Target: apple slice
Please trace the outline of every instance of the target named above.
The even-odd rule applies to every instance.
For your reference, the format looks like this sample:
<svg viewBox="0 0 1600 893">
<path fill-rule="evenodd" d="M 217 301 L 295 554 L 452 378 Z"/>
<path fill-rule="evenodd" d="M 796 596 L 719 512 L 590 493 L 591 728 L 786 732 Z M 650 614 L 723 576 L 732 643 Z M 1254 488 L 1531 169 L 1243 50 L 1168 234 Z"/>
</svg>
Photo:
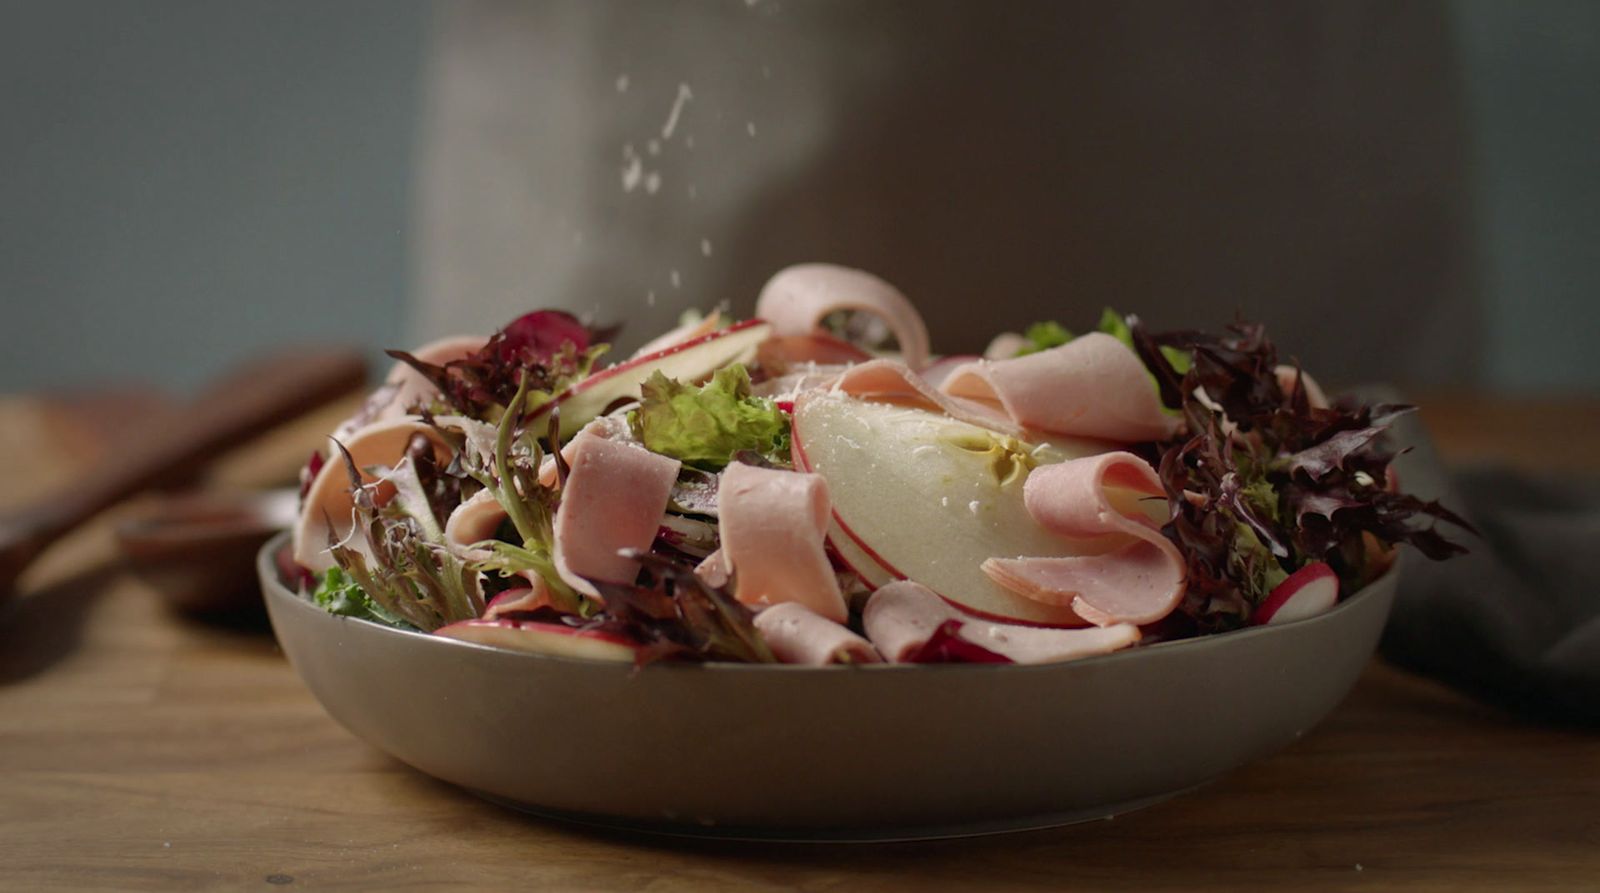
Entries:
<svg viewBox="0 0 1600 893">
<path fill-rule="evenodd" d="M 1322 562 L 1312 562 L 1296 571 L 1275 587 L 1257 608 L 1251 622 L 1258 625 L 1287 623 L 1317 615 L 1331 609 L 1338 600 L 1339 583 L 1337 576 L 1330 566 Z"/>
<path fill-rule="evenodd" d="M 435 631 L 435 635 L 506 649 L 562 657 L 570 657 L 615 662 L 633 662 L 640 647 L 625 638 L 601 631 L 575 629 L 559 624 L 498 619 L 494 620 L 468 620 L 447 625 Z"/>
<path fill-rule="evenodd" d="M 900 578 L 888 570 L 848 534 L 835 517 L 830 522 L 826 540 L 834 555 L 846 569 L 854 573 L 869 587 L 874 590 Z"/>
<path fill-rule="evenodd" d="M 536 420 L 548 414 L 552 407 L 560 407 L 561 438 L 570 438 L 617 400 L 633 399 L 639 397 L 641 384 L 658 370 L 668 377 L 684 381 L 696 381 L 727 365 L 753 358 L 757 346 L 771 335 L 771 326 L 763 320 L 754 319 L 740 322 L 721 330 L 601 369 L 566 390 L 530 415 L 530 419 Z M 531 430 L 542 430 L 537 425 Z"/>
<path fill-rule="evenodd" d="M 835 523 L 830 536 L 840 557 L 870 583 L 877 586 L 892 579 L 912 579 L 971 612 L 1046 625 L 1082 625 L 1070 608 L 1041 604 L 1001 588 L 982 572 L 980 565 L 990 557 L 1085 555 L 1104 552 L 1107 544 L 1066 541 L 1045 531 L 1029 514 L 1022 498 L 1027 469 L 1016 450 L 1033 451 L 1037 465 L 1063 461 L 1073 455 L 1057 447 L 1037 448 L 925 409 L 854 399 L 842 394 L 816 391 L 802 396 L 795 406 L 793 444 L 798 467 L 821 475 L 828 482 Z"/>
</svg>

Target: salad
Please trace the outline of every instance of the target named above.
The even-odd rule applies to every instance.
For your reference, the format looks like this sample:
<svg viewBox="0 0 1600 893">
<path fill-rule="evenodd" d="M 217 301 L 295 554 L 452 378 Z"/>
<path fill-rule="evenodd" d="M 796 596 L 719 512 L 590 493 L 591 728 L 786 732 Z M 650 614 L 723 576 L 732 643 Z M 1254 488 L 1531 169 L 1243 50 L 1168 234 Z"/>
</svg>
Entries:
<svg viewBox="0 0 1600 893">
<path fill-rule="evenodd" d="M 387 378 L 303 470 L 301 509 L 284 569 L 306 597 L 333 613 L 450 638 L 533 652 L 644 664 L 664 660 L 803 663 L 1052 662 L 1316 615 L 1385 572 L 1402 542 L 1440 559 L 1463 550 L 1438 531 L 1439 522 L 1471 529 L 1447 508 L 1400 492 L 1383 432 L 1408 406 L 1331 403 L 1308 373 L 1282 360 L 1260 325 L 1236 323 L 1220 334 L 1151 331 L 1138 317 L 1107 310 L 1090 332 L 1049 321 L 995 337 L 984 356 L 935 356 L 923 321 L 903 294 L 870 273 L 811 263 L 782 270 L 762 289 L 753 320 L 693 314 L 624 361 L 603 365 L 613 333 L 552 309 L 525 314 L 489 337 L 451 337 L 402 353 Z"/>
</svg>

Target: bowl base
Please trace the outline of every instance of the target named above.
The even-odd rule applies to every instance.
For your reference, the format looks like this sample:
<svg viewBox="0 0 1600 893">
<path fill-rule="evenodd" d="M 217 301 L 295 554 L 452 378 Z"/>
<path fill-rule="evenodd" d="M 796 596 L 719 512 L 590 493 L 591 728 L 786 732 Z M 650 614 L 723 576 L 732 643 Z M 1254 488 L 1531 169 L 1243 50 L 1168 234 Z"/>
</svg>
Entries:
<svg viewBox="0 0 1600 893">
<path fill-rule="evenodd" d="M 1143 809 L 1194 789 L 1190 788 L 1078 810 L 1040 814 L 1010 819 L 967 823 L 833 829 L 730 825 L 650 820 L 555 810 L 468 788 L 469 792 L 489 802 L 540 818 L 598 830 L 664 837 L 772 843 L 816 844 L 845 843 L 878 844 L 947 840 L 1043 830 L 1108 819 Z"/>
</svg>

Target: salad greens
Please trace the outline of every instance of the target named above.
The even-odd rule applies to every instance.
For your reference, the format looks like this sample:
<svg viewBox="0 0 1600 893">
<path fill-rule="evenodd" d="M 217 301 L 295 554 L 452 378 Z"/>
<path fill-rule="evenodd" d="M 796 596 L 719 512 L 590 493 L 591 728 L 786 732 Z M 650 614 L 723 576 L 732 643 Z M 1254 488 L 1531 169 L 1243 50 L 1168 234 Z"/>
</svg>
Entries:
<svg viewBox="0 0 1600 893">
<path fill-rule="evenodd" d="M 638 660 L 642 663 L 665 659 L 717 660 L 763 663 L 776 661 L 771 650 L 753 625 L 754 611 L 737 601 L 724 587 L 710 585 L 695 573 L 692 565 L 653 554 L 633 553 L 644 566 L 639 580 L 632 584 L 592 580 L 606 602 L 606 618 L 587 627 L 619 633 L 644 645 Z"/>
<path fill-rule="evenodd" d="M 405 455 L 391 470 L 378 469 L 378 478 L 368 483 L 347 452 L 340 447 L 351 484 L 356 522 L 348 540 L 330 539 L 329 548 L 338 566 L 386 612 L 420 629 L 431 630 L 451 622 L 481 616 L 484 604 L 479 576 L 445 546 L 443 534 L 444 519 L 436 513 L 430 491 L 449 486 L 430 461 L 417 459 L 424 453 L 431 455 L 433 446 L 426 438 L 414 437 Z M 379 493 L 384 484 L 394 489 L 394 499 L 380 500 Z"/>
<path fill-rule="evenodd" d="M 559 501 L 559 486 L 548 486 L 539 481 L 544 452 L 538 440 L 524 425 L 528 389 L 526 378 L 495 425 L 491 438 L 486 428 L 468 425 L 462 434 L 436 428 L 455 449 L 454 473 L 488 491 L 505 510 L 511 529 L 508 536 L 474 544 L 473 549 L 485 555 L 469 560 L 469 569 L 475 572 L 495 572 L 503 579 L 517 578 L 530 571 L 542 581 L 555 607 L 588 617 L 597 607 L 563 580 L 554 563 L 554 517 Z M 559 430 L 559 413 L 550 414 L 551 431 Z"/>
<path fill-rule="evenodd" d="M 333 614 L 358 618 L 398 628 L 411 629 L 412 625 L 385 609 L 363 590 L 359 583 L 344 572 L 342 568 L 335 566 L 327 571 L 311 593 L 314 602 Z"/>
<path fill-rule="evenodd" d="M 1066 344 L 1076 336 L 1056 321 L 1043 321 L 1030 324 L 1022 334 L 1027 343 L 1017 350 L 1015 356 L 1024 356 Z"/>
<path fill-rule="evenodd" d="M 714 471 L 725 467 L 738 454 L 749 450 L 777 463 L 788 463 L 790 430 L 788 418 L 772 399 L 752 397 L 749 373 L 741 363 L 718 370 L 705 386 L 680 383 L 657 372 L 643 384 L 640 406 L 628 415 L 629 423 L 638 439 L 652 451 L 677 458 L 694 467 Z"/>
<path fill-rule="evenodd" d="M 389 350 L 386 354 L 410 366 L 436 387 L 440 395 L 440 403 L 429 408 L 441 412 L 451 411 L 470 418 L 495 422 L 519 391 L 524 391 L 524 409 L 529 412 L 553 400 L 555 396 L 589 375 L 597 359 L 608 350 L 608 345 L 594 342 L 595 334 L 570 314 L 554 310 L 541 310 L 521 316 L 489 339 L 485 346 L 468 357 L 439 365 L 423 362 L 405 351 Z"/>
<path fill-rule="evenodd" d="M 1079 433 L 1014 416 L 1015 427 L 962 416 L 957 403 L 842 393 L 842 381 L 813 372 L 795 377 L 758 350 L 816 339 L 784 338 L 752 321 L 724 331 L 750 339 L 717 346 L 711 337 L 675 354 L 667 348 L 593 376 L 608 333 L 592 330 L 564 311 L 542 310 L 519 317 L 467 356 L 440 364 L 389 351 L 435 387 L 437 393 L 402 408 L 404 449 L 391 464 L 362 468 L 338 445 L 350 503 L 314 502 L 331 488 L 320 453 L 308 464 L 302 498 L 308 515 L 334 504 L 346 517 L 325 517 L 332 566 L 318 576 L 296 565 L 306 596 L 329 612 L 401 628 L 469 637 L 469 631 L 504 621 L 631 647 L 638 664 L 661 660 L 769 662 L 776 659 L 757 614 L 771 592 L 805 579 L 804 594 L 834 589 L 835 613 L 819 602 L 810 608 L 818 622 L 866 632 L 859 612 L 874 588 L 904 578 L 940 590 L 954 605 L 989 611 L 960 598 L 1005 585 L 992 576 L 993 542 L 969 535 L 917 544 L 913 533 L 951 520 L 1022 543 L 1043 524 L 1021 492 L 1039 465 L 1079 461 L 1029 432 Z M 1385 568 L 1400 542 L 1438 559 L 1465 551 L 1437 528 L 1468 523 L 1442 506 L 1396 491 L 1384 432 L 1411 407 L 1327 405 L 1299 371 L 1281 366 L 1262 326 L 1238 322 L 1223 334 L 1153 333 L 1136 317 L 1104 309 L 1095 330 L 1113 337 L 1142 362 L 1099 338 L 1088 353 L 1114 360 L 1117 388 L 1156 420 L 1124 437 L 1091 429 L 1082 434 L 1119 443 L 1082 460 L 1135 468 L 1165 519 L 1138 530 L 1164 554 L 1169 571 L 1158 612 L 1101 617 L 1130 633 L 1161 638 L 1219 632 L 1265 620 L 1274 608 L 1257 612 L 1295 571 L 1323 562 L 1345 592 L 1355 592 Z M 806 518 L 741 503 L 748 528 L 781 545 L 729 557 L 735 500 L 751 498 L 758 475 L 775 507 L 796 496 L 796 460 L 807 478 Z M 931 634 L 909 652 L 915 662 L 993 662 L 1007 659 L 966 638 L 959 618 L 932 623 Z M 577 457 L 578 475 L 604 468 L 600 487 L 568 490 L 561 412 L 605 440 L 605 465 Z M 1014 587 L 1007 598 L 1035 598 L 1035 605 L 1001 602 L 995 617 L 1051 624 L 1083 623 L 1096 615 Z M 558 567 L 556 518 L 564 531 L 626 528 L 628 545 L 606 544 L 590 573 L 566 550 Z M 650 450 L 662 501 L 629 500 L 630 483 L 607 496 L 605 477 Z M 743 579 L 778 580 L 774 590 L 740 591 L 739 573 L 765 558 L 812 549 L 810 573 L 801 578 L 781 561 Z M 1018 357 L 1071 345 L 1075 335 L 1055 320 L 1028 326 Z M 841 334 L 880 341 L 887 323 L 872 313 L 833 311 Z M 771 470 L 751 475 L 751 484 L 722 490 L 722 473 L 734 462 Z M 638 561 L 632 580 L 597 579 L 620 555 Z M 1083 401 L 1051 400 L 1051 389 L 1032 395 L 1034 404 L 1077 412 Z M 849 497 L 881 514 L 847 527 Z M 875 536 L 895 533 L 892 567 L 874 551 Z M 1171 420 L 1162 420 L 1142 390 L 1145 375 Z M 935 582 L 944 568 L 965 568 L 974 577 Z M 1037 358 L 1010 368 L 1038 372 L 1053 360 Z M 701 365 L 683 362 L 688 350 L 703 350 Z"/>
<path fill-rule="evenodd" d="M 1440 505 L 1397 492 L 1389 486 L 1389 464 L 1397 454 L 1380 437 L 1397 417 L 1413 409 L 1403 405 L 1313 407 L 1297 369 L 1287 394 L 1279 381 L 1277 352 L 1260 325 L 1239 323 L 1220 336 L 1184 332 L 1151 335 L 1135 316 L 1127 319 L 1136 350 L 1157 379 L 1165 405 L 1182 413 L 1188 431 L 1169 443 L 1152 445 L 1172 513 L 1165 531 L 1188 561 L 1188 585 L 1182 610 L 1202 630 L 1228 629 L 1246 621 L 1255 605 L 1288 573 L 1316 560 L 1328 563 L 1348 592 L 1366 583 L 1372 562 L 1386 560 L 1387 549 L 1404 541 L 1436 560 L 1466 551 L 1435 529 L 1441 520 L 1472 532 L 1467 521 Z M 1182 370 L 1168 358 L 1172 349 L 1193 357 L 1193 364 Z"/>
</svg>

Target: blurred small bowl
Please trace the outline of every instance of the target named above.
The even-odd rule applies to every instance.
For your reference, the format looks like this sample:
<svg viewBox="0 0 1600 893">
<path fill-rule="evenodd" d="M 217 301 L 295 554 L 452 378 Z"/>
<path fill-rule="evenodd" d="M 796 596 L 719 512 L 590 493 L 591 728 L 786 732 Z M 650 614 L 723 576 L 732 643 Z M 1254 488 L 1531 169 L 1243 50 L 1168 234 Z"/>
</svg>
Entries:
<svg viewBox="0 0 1600 893">
<path fill-rule="evenodd" d="M 262 612 L 261 591 L 255 575 L 255 556 L 269 539 L 293 523 L 298 495 L 292 490 L 261 491 L 188 493 L 156 500 L 116 526 L 114 536 L 131 569 L 178 609 L 194 615 L 217 618 L 257 616 Z"/>
</svg>

